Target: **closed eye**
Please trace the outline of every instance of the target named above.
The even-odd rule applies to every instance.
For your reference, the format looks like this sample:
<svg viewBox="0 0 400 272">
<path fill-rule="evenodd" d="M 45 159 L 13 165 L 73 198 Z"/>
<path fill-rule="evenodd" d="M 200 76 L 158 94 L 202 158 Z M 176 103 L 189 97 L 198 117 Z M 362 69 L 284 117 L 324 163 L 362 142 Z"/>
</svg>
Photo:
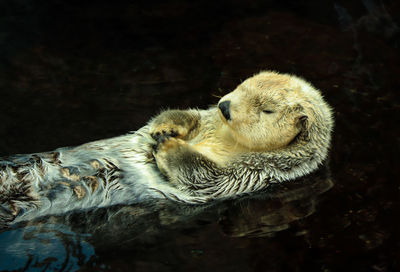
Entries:
<svg viewBox="0 0 400 272">
<path fill-rule="evenodd" d="M 263 110 L 264 113 L 268 114 L 275 113 L 273 111 L 269 110 Z"/>
</svg>

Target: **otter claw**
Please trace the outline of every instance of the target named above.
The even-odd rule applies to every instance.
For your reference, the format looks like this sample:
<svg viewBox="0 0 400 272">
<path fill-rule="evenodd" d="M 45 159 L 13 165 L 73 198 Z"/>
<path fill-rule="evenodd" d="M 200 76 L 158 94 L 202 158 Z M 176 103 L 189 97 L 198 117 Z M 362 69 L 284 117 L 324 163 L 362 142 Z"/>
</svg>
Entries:
<svg viewBox="0 0 400 272">
<path fill-rule="evenodd" d="M 172 137 L 177 137 L 179 135 L 176 131 L 172 130 L 171 130 L 169 135 Z"/>
<path fill-rule="evenodd" d="M 170 136 L 169 134 L 165 134 L 163 135 L 159 133 L 155 133 L 157 134 L 151 134 L 152 138 L 158 143 L 153 145 L 152 144 L 152 148 L 154 152 L 157 152 L 160 145 L 161 144 L 162 144 L 167 140 L 171 137 Z"/>
<path fill-rule="evenodd" d="M 158 142 L 161 137 L 162 139 L 162 135 L 158 132 L 156 133 L 151 133 L 150 136 L 155 140 Z"/>
<path fill-rule="evenodd" d="M 163 130 L 162 129 L 162 133 L 159 132 L 153 133 L 150 134 L 152 138 L 158 142 L 162 139 L 166 137 L 168 138 L 171 137 L 176 137 L 180 135 L 174 130 L 170 130 L 167 134 L 167 131 Z"/>
</svg>

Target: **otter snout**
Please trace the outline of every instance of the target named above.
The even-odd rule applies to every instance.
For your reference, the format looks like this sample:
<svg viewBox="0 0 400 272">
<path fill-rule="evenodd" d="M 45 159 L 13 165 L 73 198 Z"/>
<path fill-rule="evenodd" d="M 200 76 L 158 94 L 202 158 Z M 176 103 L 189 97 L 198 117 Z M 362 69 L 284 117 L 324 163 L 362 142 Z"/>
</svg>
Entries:
<svg viewBox="0 0 400 272">
<path fill-rule="evenodd" d="M 222 114 L 228 122 L 231 118 L 230 113 L 230 103 L 232 103 L 228 100 L 229 101 L 224 101 L 219 103 L 218 106 L 218 107 L 220 110 Z"/>
</svg>

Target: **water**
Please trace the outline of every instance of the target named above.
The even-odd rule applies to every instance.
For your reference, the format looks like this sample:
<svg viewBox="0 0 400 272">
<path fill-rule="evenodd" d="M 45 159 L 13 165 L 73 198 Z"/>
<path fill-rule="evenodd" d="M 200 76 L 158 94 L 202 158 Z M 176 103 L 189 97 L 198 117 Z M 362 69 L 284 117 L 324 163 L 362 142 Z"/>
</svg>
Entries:
<svg viewBox="0 0 400 272">
<path fill-rule="evenodd" d="M 59 0 L 53 1 L 8 0 L 0 2 L 0 156 L 45 151 L 118 135 L 139 128 L 162 108 L 208 107 L 246 78 L 264 68 L 297 74 L 312 82 L 334 108 L 336 123 L 328 169 L 289 188 L 278 188 L 262 194 L 216 203 L 207 207 L 177 206 L 168 202 L 144 203 L 134 206 L 122 206 L 42 219 L 14 227 L 0 233 L 0 271 L 7 271 L 254 271 L 399 271 L 400 242 L 399 235 L 400 189 L 398 181 L 399 121 L 399 17 L 400 5 L 395 1 L 310 1 L 303 3 L 292 1 L 234 1 L 230 3 L 207 1 L 197 3 L 180 1 L 122 2 L 110 4 L 106 1 L 79 3 Z"/>
<path fill-rule="evenodd" d="M 88 235 L 76 233 L 70 230 L 67 225 L 47 224 L 46 225 L 30 226 L 4 232 L 0 235 L 0 241 L 2 254 L 0 258 L 1 269 L 6 270 L 39 271 L 47 270 L 50 271 L 68 271 L 77 270 L 79 266 L 91 260 L 88 258 L 94 255 L 94 248 L 83 239 Z"/>
<path fill-rule="evenodd" d="M 59 216 L 50 216 L 15 226 L 0 234 L 0 249 L 2 253 L 0 260 L 1 268 L 5 270 L 36 271 L 74 271 L 80 269 L 105 270 L 126 265 L 142 270 L 190 270 L 194 263 L 201 263 L 221 245 L 231 243 L 236 254 L 242 255 L 240 242 L 243 238 L 262 239 L 274 237 L 277 232 L 285 230 L 291 226 L 296 230 L 294 237 L 308 237 L 308 231 L 297 222 L 314 214 L 323 194 L 332 188 L 333 182 L 327 169 L 323 169 L 304 179 L 282 185 L 270 187 L 267 191 L 234 199 L 215 202 L 208 205 L 184 205 L 165 200 L 161 201 L 152 201 L 129 206 L 117 206 Z M 234 263 L 228 265 L 235 267 Z"/>
</svg>

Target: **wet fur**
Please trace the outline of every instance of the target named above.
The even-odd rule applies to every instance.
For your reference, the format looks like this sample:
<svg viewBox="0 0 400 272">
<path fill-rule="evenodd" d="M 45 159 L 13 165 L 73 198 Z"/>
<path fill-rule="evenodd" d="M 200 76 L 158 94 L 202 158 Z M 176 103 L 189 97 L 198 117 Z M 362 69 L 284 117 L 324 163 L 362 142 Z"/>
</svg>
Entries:
<svg viewBox="0 0 400 272">
<path fill-rule="evenodd" d="M 256 95 L 250 99 L 240 99 L 245 104 L 237 105 L 237 112 L 232 110 L 233 118 L 232 123 L 226 122 L 216 106 L 206 110 L 175 110 L 165 111 L 150 121 L 148 125 L 133 133 L 115 138 L 98 141 L 72 148 L 61 148 L 52 152 L 12 156 L 0 160 L 0 226 L 49 214 L 59 214 L 78 209 L 88 209 L 119 204 L 128 204 L 150 199 L 167 198 L 180 202 L 196 204 L 204 203 L 213 199 L 229 197 L 266 188 L 269 184 L 295 179 L 312 172 L 323 162 L 327 155 L 333 122 L 330 108 L 323 100 L 318 91 L 306 82 L 294 76 L 266 72 L 244 81 L 237 89 L 249 88 L 260 92 L 260 100 Z M 256 124 L 246 110 L 251 111 L 252 107 L 264 106 L 263 91 L 279 89 L 275 97 L 276 101 L 282 101 L 279 112 L 281 125 L 271 124 L 270 132 L 263 133 L 264 126 L 255 128 L 263 137 L 251 134 Z M 238 94 L 236 90 L 221 99 L 222 101 Z M 240 125 L 233 123 L 241 119 Z M 283 139 L 269 140 L 278 137 Z M 265 139 L 269 141 L 260 144 Z"/>
<path fill-rule="evenodd" d="M 208 110 L 197 110 L 164 112 L 152 122 L 150 130 L 152 134 L 165 135 L 154 154 L 158 167 L 171 183 L 182 191 L 198 197 L 219 198 L 260 190 L 273 183 L 296 179 L 312 172 L 325 160 L 330 143 L 333 120 L 331 110 L 317 89 L 298 77 L 266 71 L 246 80 L 232 92 L 221 98 L 220 103 L 229 100 L 231 117 L 228 121 L 217 108 L 213 107 Z M 196 124 L 192 127 L 188 126 L 183 129 L 173 119 L 186 114 L 185 118 L 194 119 L 189 124 Z M 190 131 L 187 135 L 183 134 L 173 137 L 169 137 L 167 130 L 180 131 Z M 168 120 L 169 128 L 164 125 L 161 131 L 157 123 L 167 124 L 160 120 Z M 262 114 L 265 109 L 274 113 L 266 117 Z"/>
</svg>

